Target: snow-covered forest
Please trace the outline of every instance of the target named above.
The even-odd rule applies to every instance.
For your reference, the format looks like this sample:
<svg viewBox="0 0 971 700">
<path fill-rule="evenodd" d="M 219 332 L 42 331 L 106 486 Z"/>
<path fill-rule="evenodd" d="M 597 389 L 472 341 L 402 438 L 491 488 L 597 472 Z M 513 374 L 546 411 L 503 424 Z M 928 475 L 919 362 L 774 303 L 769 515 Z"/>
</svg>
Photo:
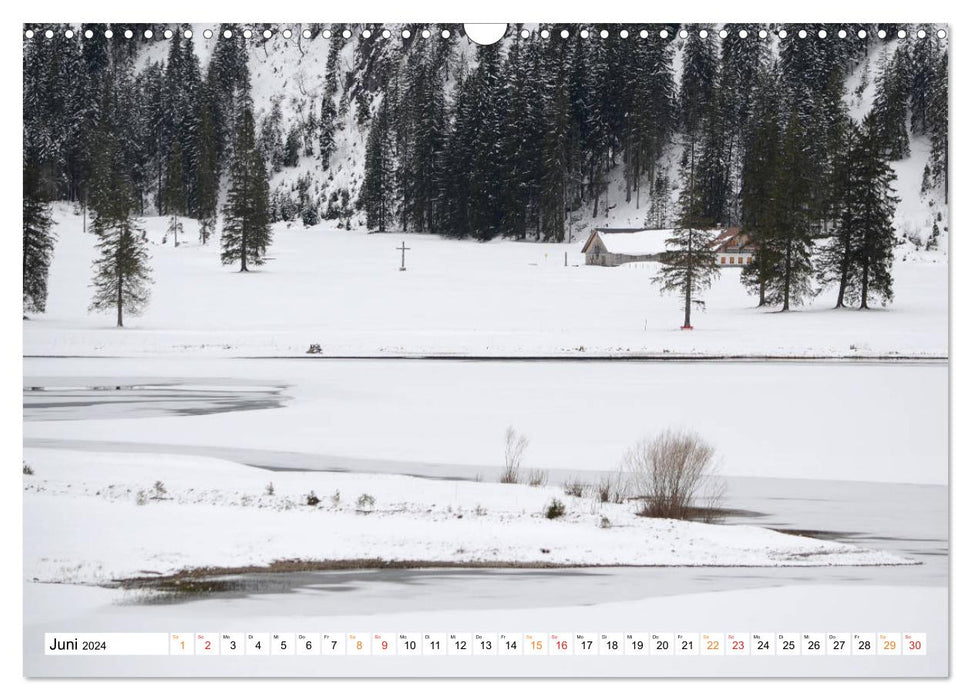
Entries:
<svg viewBox="0 0 971 700">
<path fill-rule="evenodd" d="M 276 221 L 375 231 L 397 230 L 485 240 L 501 237 L 565 243 L 583 236 L 590 225 L 624 224 L 679 231 L 682 245 L 706 244 L 694 232 L 739 224 L 760 249 L 741 277 L 760 305 L 796 306 L 822 287 L 832 287 L 837 306 L 892 301 L 894 247 L 902 242 L 926 250 L 947 246 L 947 42 L 932 25 L 723 25 L 647 26 L 511 25 L 503 40 L 491 46 L 474 46 L 458 25 L 308 25 L 114 26 L 92 25 L 32 27 L 24 44 L 24 312 L 44 311 L 53 241 L 49 201 L 71 201 L 101 240 L 91 309 L 142 310 L 152 278 L 138 217 L 167 217 L 166 243 L 187 240 L 183 220 L 194 220 L 199 242 L 220 241 L 222 262 L 243 269 L 263 264 Z M 677 249 L 668 262 L 667 279 L 704 278 L 679 269 Z"/>
</svg>

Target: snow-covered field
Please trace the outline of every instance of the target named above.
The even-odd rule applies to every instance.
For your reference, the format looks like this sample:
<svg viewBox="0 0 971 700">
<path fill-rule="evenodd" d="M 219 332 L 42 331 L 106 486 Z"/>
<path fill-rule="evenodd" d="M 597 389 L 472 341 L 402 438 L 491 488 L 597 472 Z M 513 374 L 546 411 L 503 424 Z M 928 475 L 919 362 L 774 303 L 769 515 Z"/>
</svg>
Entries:
<svg viewBox="0 0 971 700">
<path fill-rule="evenodd" d="M 86 453 L 63 450 L 27 450 L 25 457 L 36 473 L 25 478 L 25 578 L 35 581 L 108 584 L 115 579 L 205 567 L 259 566 L 281 560 L 334 561 L 366 558 L 399 561 L 499 563 L 526 562 L 566 565 L 802 566 L 909 563 L 904 558 L 835 542 L 787 535 L 756 527 L 725 526 L 636 517 L 636 504 L 603 504 L 591 497 L 565 496 L 561 487 L 430 480 L 404 476 L 287 472 L 277 473 L 220 460 L 168 455 Z M 543 516 L 554 497 L 564 503 L 567 514 L 553 521 Z M 314 493 L 321 503 L 308 506 L 307 496 Z"/>
<path fill-rule="evenodd" d="M 195 221 L 186 221 L 186 245 L 161 244 L 165 219 L 146 218 L 154 282 L 150 304 L 142 318 L 128 317 L 125 330 L 114 329 L 112 314 L 90 315 L 87 310 L 95 236 L 82 232 L 82 218 L 64 204 L 55 207 L 58 241 L 51 270 L 48 312 L 23 322 L 25 355 L 96 355 L 199 354 L 229 356 L 303 355 L 311 344 L 319 344 L 325 355 L 415 355 L 555 356 L 629 355 L 946 356 L 948 351 L 948 280 L 946 255 L 901 250 L 895 269 L 895 300 L 891 307 L 864 312 L 832 309 L 834 293 L 825 292 L 804 309 L 785 314 L 758 309 L 739 281 L 739 269 L 726 269 L 705 297 L 706 311 L 693 315 L 694 331 L 680 331 L 682 313 L 679 298 L 661 295 L 652 281 L 657 263 L 638 263 L 617 268 L 585 267 L 580 252 L 586 232 L 571 244 L 453 241 L 422 234 L 378 234 L 277 224 L 267 264 L 261 270 L 243 275 L 220 265 L 218 240 L 203 248 L 196 241 Z M 406 272 L 399 272 L 401 241 L 409 247 Z"/>
</svg>

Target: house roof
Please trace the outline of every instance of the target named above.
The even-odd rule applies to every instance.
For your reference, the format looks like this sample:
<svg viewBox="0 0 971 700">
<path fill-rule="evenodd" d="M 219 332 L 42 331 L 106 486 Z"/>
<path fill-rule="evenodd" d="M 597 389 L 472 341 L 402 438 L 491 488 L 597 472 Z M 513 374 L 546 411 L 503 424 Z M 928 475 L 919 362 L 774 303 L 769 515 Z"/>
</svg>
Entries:
<svg viewBox="0 0 971 700">
<path fill-rule="evenodd" d="M 739 234 L 742 228 L 738 226 L 734 226 L 723 230 L 716 237 L 713 242 L 713 246 L 717 246 L 729 239 L 733 238 Z"/>
<path fill-rule="evenodd" d="M 748 233 L 742 232 L 740 227 L 730 227 L 721 233 L 712 243 L 715 252 L 755 252 L 759 247 L 752 240 Z"/>
<path fill-rule="evenodd" d="M 631 255 L 654 255 L 664 252 L 666 248 L 666 239 L 670 237 L 672 232 L 670 229 L 653 230 L 635 229 L 615 229 L 606 228 L 593 230 L 580 252 L 586 253 L 594 240 L 599 239 L 609 253 Z"/>
</svg>

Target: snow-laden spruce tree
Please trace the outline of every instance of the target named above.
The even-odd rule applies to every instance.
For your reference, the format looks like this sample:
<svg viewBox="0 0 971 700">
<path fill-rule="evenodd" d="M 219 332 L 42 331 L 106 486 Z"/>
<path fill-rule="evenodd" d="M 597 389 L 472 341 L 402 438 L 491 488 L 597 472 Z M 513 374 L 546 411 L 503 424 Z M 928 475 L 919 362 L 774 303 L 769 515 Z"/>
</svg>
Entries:
<svg viewBox="0 0 971 700">
<path fill-rule="evenodd" d="M 217 138 L 208 95 L 204 99 L 200 112 L 197 150 L 199 158 L 199 171 L 197 177 L 197 213 L 199 220 L 199 232 L 200 242 L 205 245 L 211 235 L 215 232 L 219 190 L 219 176 L 217 150 Z"/>
<path fill-rule="evenodd" d="M 181 143 L 175 141 L 168 155 L 164 193 L 165 210 L 169 218 L 167 229 L 167 236 L 173 237 L 175 247 L 179 246 L 179 235 L 184 229 L 179 217 L 185 215 L 186 205 L 185 189 L 183 182 L 183 161 Z"/>
<path fill-rule="evenodd" d="M 271 241 L 271 233 L 269 203 L 269 188 L 263 158 L 256 143 L 252 106 L 245 100 L 236 122 L 237 133 L 230 170 L 230 184 L 223 212 L 221 260 L 223 264 L 231 264 L 238 261 L 241 273 L 248 271 L 250 265 L 259 266 L 265 263 L 265 252 Z"/>
<path fill-rule="evenodd" d="M 113 155 L 116 151 L 111 136 L 100 139 L 105 149 L 104 155 L 98 159 L 91 195 L 92 217 L 92 228 L 98 239 L 97 246 L 98 256 L 94 263 L 93 296 L 89 309 L 97 311 L 115 308 L 118 328 L 124 326 L 124 312 L 137 315 L 143 310 L 149 300 L 150 270 L 144 235 L 133 212 L 136 204 L 133 188 L 123 169 L 119 168 Z"/>
<path fill-rule="evenodd" d="M 874 296 L 885 302 L 892 301 L 893 293 L 892 263 L 895 238 L 893 219 L 897 202 L 892 185 L 895 175 L 889 164 L 878 121 L 872 113 L 863 120 L 862 126 L 853 129 L 845 179 L 845 203 L 836 234 L 823 249 L 819 262 L 824 281 L 838 284 L 837 309 L 848 303 L 859 303 L 861 309 L 866 309 Z"/>
<path fill-rule="evenodd" d="M 36 167 L 25 159 L 23 166 L 23 310 L 25 314 L 29 312 L 44 312 L 46 308 L 48 277 L 55 239 L 52 229 L 53 221 L 49 204 L 40 196 L 39 177 Z"/>
<path fill-rule="evenodd" d="M 394 196 L 395 192 L 394 177 L 395 170 L 394 165 L 393 143 L 391 139 L 389 117 L 386 104 L 382 103 L 378 109 L 369 132 L 366 145 L 363 181 L 358 206 L 366 211 L 366 222 L 368 230 L 383 232 L 394 224 Z"/>
<path fill-rule="evenodd" d="M 769 188 L 771 207 L 769 231 L 759 241 L 761 257 L 765 264 L 765 302 L 772 304 L 781 304 L 781 311 L 788 311 L 812 294 L 814 230 L 816 213 L 813 207 L 814 186 L 813 165 L 810 161 L 806 128 L 794 110 L 790 115 L 782 140 L 777 169 Z"/>
<path fill-rule="evenodd" d="M 906 41 L 901 43 L 889 58 L 889 48 L 884 48 L 880 58 L 880 72 L 877 78 L 872 112 L 881 141 L 891 160 L 898 160 L 909 157 L 910 153 L 908 130 L 908 106 L 910 99 L 911 74 L 911 60 Z"/>
<path fill-rule="evenodd" d="M 775 263 L 772 246 L 766 245 L 775 230 L 778 206 L 775 200 L 775 189 L 781 158 L 782 120 L 775 97 L 781 89 L 779 73 L 771 66 L 767 66 L 760 75 L 753 103 L 752 126 L 748 134 L 742 168 L 740 199 L 743 230 L 757 246 L 756 253 L 742 271 L 741 280 L 750 293 L 759 295 L 758 307 L 767 305 L 767 283 Z"/>
<path fill-rule="evenodd" d="M 96 311 L 115 309 L 118 327 L 124 327 L 124 313 L 139 314 L 148 303 L 151 280 L 145 237 L 134 212 L 142 205 L 127 162 L 126 111 L 122 108 L 130 91 L 126 77 L 129 66 L 120 66 L 104 83 L 99 121 L 92 137 L 92 174 L 88 200 L 92 213 L 91 229 L 96 234 L 98 255 L 94 263 L 93 296 L 88 309 Z"/>
<path fill-rule="evenodd" d="M 948 174 L 949 132 L 948 91 L 948 51 L 942 50 L 937 65 L 937 69 L 932 82 L 932 92 L 929 110 L 929 130 L 931 143 L 930 170 L 934 184 L 943 184 L 944 204 L 948 204 L 949 189 Z"/>
<path fill-rule="evenodd" d="M 712 248 L 713 235 L 702 215 L 702 203 L 696 179 L 695 145 L 692 139 L 688 145 L 685 164 L 682 169 L 682 186 L 678 201 L 678 217 L 671 237 L 666 240 L 666 250 L 661 256 L 661 269 L 653 281 L 661 286 L 662 292 L 672 292 L 684 297 L 684 329 L 691 329 L 691 306 L 705 304 L 697 295 L 710 287 L 714 278 L 720 274 Z"/>
</svg>

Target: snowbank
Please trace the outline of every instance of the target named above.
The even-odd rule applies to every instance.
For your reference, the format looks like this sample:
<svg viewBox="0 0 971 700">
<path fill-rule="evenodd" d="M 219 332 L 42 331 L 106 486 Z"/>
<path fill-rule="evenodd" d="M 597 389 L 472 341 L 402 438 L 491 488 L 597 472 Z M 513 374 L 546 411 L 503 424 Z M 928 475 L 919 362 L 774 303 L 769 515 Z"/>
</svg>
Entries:
<svg viewBox="0 0 971 700">
<path fill-rule="evenodd" d="M 787 535 L 756 527 L 718 525 L 638 518 L 633 504 L 602 504 L 591 499 L 565 496 L 559 486 L 540 487 L 476 482 L 437 481 L 404 476 L 318 473 L 275 473 L 219 460 L 191 457 L 28 450 L 27 457 L 36 474 L 24 477 L 25 549 L 24 573 L 28 580 L 47 582 L 103 583 L 123 577 L 172 573 L 186 568 L 264 565 L 277 560 L 296 559 L 319 561 L 370 558 L 434 562 L 521 562 L 566 565 L 755 566 L 885 565 L 909 563 L 901 557 L 838 543 Z M 566 504 L 566 516 L 551 522 L 542 513 L 554 497 Z M 307 506 L 307 495 L 312 492 L 321 499 L 318 505 Z"/>
</svg>

